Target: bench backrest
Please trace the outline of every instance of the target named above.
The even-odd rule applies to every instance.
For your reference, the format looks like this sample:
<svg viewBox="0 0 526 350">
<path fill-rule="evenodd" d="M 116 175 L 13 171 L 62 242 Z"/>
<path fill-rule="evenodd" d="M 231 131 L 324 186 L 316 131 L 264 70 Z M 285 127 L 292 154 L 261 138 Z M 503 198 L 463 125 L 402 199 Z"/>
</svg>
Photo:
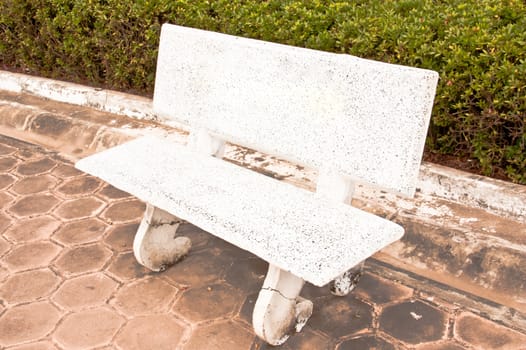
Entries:
<svg viewBox="0 0 526 350">
<path fill-rule="evenodd" d="M 188 124 L 192 128 L 203 128 L 227 141 L 281 157 L 297 163 L 346 175 L 357 181 L 370 183 L 411 196 L 414 192 L 438 78 L 436 72 L 367 60 L 343 54 L 334 54 L 166 24 L 162 28 L 157 68 L 153 108 L 163 118 Z"/>
</svg>

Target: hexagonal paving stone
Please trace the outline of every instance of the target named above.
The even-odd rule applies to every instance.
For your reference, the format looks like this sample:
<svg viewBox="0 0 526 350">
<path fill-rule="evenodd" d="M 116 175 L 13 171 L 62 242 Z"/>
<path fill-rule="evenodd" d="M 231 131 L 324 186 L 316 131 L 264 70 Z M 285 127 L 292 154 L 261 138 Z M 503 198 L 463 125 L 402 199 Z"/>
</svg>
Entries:
<svg viewBox="0 0 526 350">
<path fill-rule="evenodd" d="M 397 349 L 393 345 L 376 335 L 370 335 L 368 334 L 360 336 L 344 341 L 337 347 L 337 350 L 344 350 L 367 349 L 372 349 L 393 350 Z"/>
<path fill-rule="evenodd" d="M 101 243 L 73 248 L 64 251 L 55 263 L 56 268 L 60 270 L 64 274 L 68 276 L 89 272 L 94 272 L 102 269 L 112 255 L 111 251 L 105 247 Z"/>
<path fill-rule="evenodd" d="M 445 341 L 443 342 L 439 342 L 427 343 L 416 346 L 415 350 L 464 350 L 465 348 L 464 346 L 454 343 L 456 342 L 450 341 Z"/>
<path fill-rule="evenodd" d="M 29 243 L 16 246 L 3 258 L 3 260 L 7 268 L 12 271 L 19 271 L 43 267 L 47 267 L 52 260 L 57 256 L 61 249 L 57 245 L 47 241 Z"/>
<path fill-rule="evenodd" d="M 6 231 L 5 236 L 12 241 L 20 243 L 25 242 L 47 239 L 57 230 L 60 225 L 60 221 L 50 216 L 41 216 L 33 218 L 18 220 L 15 222 L 13 226 Z"/>
<path fill-rule="evenodd" d="M 20 217 L 28 216 L 33 215 L 43 214 L 47 212 L 53 208 L 59 201 L 57 198 L 50 194 L 44 193 L 46 194 L 39 194 L 29 195 L 21 199 L 9 208 L 11 212 Z"/>
<path fill-rule="evenodd" d="M 131 279 L 137 279 L 147 275 L 152 275 L 156 273 L 140 265 L 137 261 L 132 251 L 127 253 L 119 254 L 111 263 L 107 270 L 109 273 L 121 281 L 125 281 Z"/>
<path fill-rule="evenodd" d="M 197 328 L 193 333 L 188 343 L 182 348 L 185 350 L 200 350 L 204 349 L 211 350 L 249 350 L 255 337 L 252 333 L 248 331 L 243 327 L 236 323 L 231 321 L 227 321 L 223 322 L 219 322 L 206 326 Z"/>
<path fill-rule="evenodd" d="M 252 316 L 254 309 L 255 303 L 258 297 L 259 293 L 259 291 L 253 293 L 246 296 L 242 306 L 237 316 L 238 319 L 243 321 L 250 326 L 252 325 Z"/>
<path fill-rule="evenodd" d="M 204 248 L 209 248 L 209 244 L 214 237 L 214 236 L 207 232 L 189 223 L 184 222 L 179 225 L 177 230 L 177 234 L 179 235 L 188 237 L 192 243 L 192 252 L 196 253 L 200 251 Z"/>
<path fill-rule="evenodd" d="M 14 201 L 14 197 L 9 194 L 5 192 L 0 192 L 0 206 L 1 208 L 5 208 Z"/>
<path fill-rule="evenodd" d="M 7 269 L 6 269 L 1 266 L 0 267 L 0 282 L 5 278 L 7 277 L 9 273 L 8 273 Z M 0 307 L 0 315 L 2 311 L 2 310 Z"/>
<path fill-rule="evenodd" d="M 6 155 L 14 153 L 16 150 L 15 148 L 8 146 L 4 144 L 0 144 L 0 155 Z"/>
<path fill-rule="evenodd" d="M 384 279 L 366 272 L 361 278 L 354 292 L 357 295 L 376 304 L 382 304 L 392 302 L 396 300 L 405 300 L 413 295 L 413 290 L 396 282 Z"/>
<path fill-rule="evenodd" d="M 0 170 L 1 172 L 8 171 L 15 166 L 18 162 L 18 160 L 17 159 L 13 157 L 8 156 L 6 157 L 1 157 L 0 160 Z"/>
<path fill-rule="evenodd" d="M 357 299 L 352 294 L 345 297 L 338 297 L 330 295 L 315 300 L 315 311 L 309 321 L 310 326 L 323 332 L 333 338 L 338 338 L 345 335 L 351 335 L 361 330 L 367 329 L 372 327 L 373 315 L 373 311 L 372 307 Z"/>
<path fill-rule="evenodd" d="M 167 269 L 164 273 L 165 276 L 176 283 L 195 287 L 214 283 L 222 278 L 226 269 L 232 264 L 232 258 L 221 255 L 215 255 L 210 252 L 210 250 L 207 250 L 194 254 L 190 250 L 190 254 L 181 261 Z"/>
<path fill-rule="evenodd" d="M 112 250 L 120 252 L 127 251 L 133 249 L 133 241 L 139 225 L 138 223 L 132 223 L 130 224 L 118 225 L 111 230 L 106 236 L 104 240 L 105 243 L 110 246 Z"/>
<path fill-rule="evenodd" d="M 49 175 L 45 174 L 46 175 L 41 175 L 28 177 L 20 180 L 13 186 L 11 190 L 16 193 L 21 195 L 32 194 L 46 191 L 53 189 L 57 181 L 55 178 Z"/>
<path fill-rule="evenodd" d="M 88 218 L 66 224 L 52 236 L 54 239 L 65 245 L 87 243 L 100 240 L 106 229 L 107 225 L 101 221 L 95 218 Z"/>
<path fill-rule="evenodd" d="M 439 340 L 444 336 L 447 326 L 447 316 L 444 312 L 424 303 L 420 301 L 408 301 L 386 307 L 381 313 L 379 319 L 379 323 L 380 329 L 394 337 L 408 343 L 415 344 Z"/>
<path fill-rule="evenodd" d="M 0 190 L 8 187 L 16 181 L 16 178 L 9 174 L 0 174 Z"/>
<path fill-rule="evenodd" d="M 96 274 L 85 275 L 68 280 L 57 290 L 52 299 L 58 304 L 66 309 L 75 310 L 96 306 L 104 304 L 118 287 L 118 283 L 101 273 L 94 273 Z"/>
<path fill-rule="evenodd" d="M 36 158 L 40 158 L 42 157 L 42 153 L 37 151 L 36 149 L 31 149 L 19 148 L 17 151 L 17 156 L 24 159 L 25 160 L 35 160 Z"/>
<path fill-rule="evenodd" d="M 12 245 L 10 243 L 0 236 L 0 257 L 10 250 Z"/>
<path fill-rule="evenodd" d="M 331 295 L 329 286 L 320 287 L 310 284 L 312 283 L 306 282 L 304 286 L 301 291 L 301 296 L 310 300 L 314 301 L 319 298 L 324 298 Z"/>
<path fill-rule="evenodd" d="M 140 219 L 143 216 L 145 208 L 145 204 L 138 200 L 132 200 L 130 201 L 118 202 L 110 204 L 110 205 L 101 216 L 112 222 L 123 222 Z"/>
<path fill-rule="evenodd" d="M 60 318 L 60 312 L 48 302 L 38 302 L 14 307 L 6 311 L 0 318 L 0 345 L 5 346 L 14 345 L 20 343 L 38 340 L 47 334 L 53 329 Z"/>
<path fill-rule="evenodd" d="M 196 322 L 222 317 L 229 317 L 239 309 L 240 305 L 244 298 L 243 292 L 225 283 L 212 285 L 189 289 L 185 291 L 182 297 L 176 303 L 172 310 L 182 317 L 191 321 Z"/>
<path fill-rule="evenodd" d="M 250 349 L 267 350 L 279 349 L 280 350 L 335 350 L 334 346 L 330 346 L 331 342 L 326 336 L 315 331 L 307 325 L 299 333 L 293 332 L 284 344 L 277 347 L 271 346 L 264 341 L 256 337 Z"/>
<path fill-rule="evenodd" d="M 132 196 L 129 193 L 122 191 L 108 184 L 107 183 L 99 192 L 99 194 L 107 198 L 108 199 L 120 199 L 130 197 Z"/>
<path fill-rule="evenodd" d="M 526 341 L 526 335 L 522 334 L 501 326 L 488 320 L 475 315 L 471 313 L 465 312 L 458 316 L 454 329 L 455 336 L 459 339 L 471 344 L 477 349 L 512 350 L 521 350 L 525 349 Z"/>
<path fill-rule="evenodd" d="M 16 220 L 13 220 L 8 216 L 0 212 L 0 232 L 4 232 L 5 229 L 15 221 Z"/>
<path fill-rule="evenodd" d="M 94 177 L 90 176 L 81 176 L 83 177 L 78 177 L 68 180 L 56 189 L 57 192 L 63 195 L 68 196 L 83 195 L 90 194 L 97 190 L 101 183 L 101 181 Z"/>
<path fill-rule="evenodd" d="M 160 312 L 168 310 L 178 290 L 174 287 L 159 278 L 148 278 L 126 285 L 118 291 L 113 302 L 116 308 L 127 315 L 142 315 Z"/>
<path fill-rule="evenodd" d="M 40 174 L 45 173 L 51 170 L 57 163 L 48 157 L 37 160 L 24 163 L 17 167 L 17 172 L 21 175 L 27 176 Z"/>
<path fill-rule="evenodd" d="M 64 219 L 77 219 L 95 216 L 101 211 L 105 204 L 105 203 L 98 199 L 94 197 L 89 197 L 85 198 L 82 198 L 66 201 L 60 204 L 60 206 L 56 208 L 54 212 L 60 217 Z"/>
<path fill-rule="evenodd" d="M 259 289 L 262 285 L 268 269 L 268 262 L 256 257 L 247 259 L 238 259 L 234 256 L 233 265 L 226 270 L 225 280 L 235 287 L 248 291 L 253 291 Z"/>
<path fill-rule="evenodd" d="M 165 349 L 168 350 L 175 349 L 180 341 L 184 331 L 184 327 L 170 315 L 153 315 L 137 317 L 128 322 L 116 338 L 116 344 L 123 349 L 135 350 L 152 349 L 161 350 Z"/>
<path fill-rule="evenodd" d="M 124 323 L 124 319 L 113 310 L 105 307 L 86 310 L 71 314 L 65 317 L 52 336 L 57 343 L 64 348 L 69 349 L 88 349 L 103 346 L 110 342 L 113 337 Z"/>
<path fill-rule="evenodd" d="M 36 342 L 22 345 L 9 348 L 9 350 L 55 350 L 57 349 L 51 342 L 47 341 L 38 341 L 40 342 Z"/>
<path fill-rule="evenodd" d="M 60 178 L 68 178 L 70 177 L 82 175 L 83 173 L 79 170 L 68 164 L 59 164 L 54 170 L 53 168 L 52 174 Z"/>
<path fill-rule="evenodd" d="M 236 260 L 247 259 L 256 257 L 255 255 L 232 244 L 213 235 L 210 235 L 208 239 L 208 245 L 207 250 L 211 252 L 216 255 L 221 255 L 234 256 Z"/>
<path fill-rule="evenodd" d="M 279 347 L 280 350 L 315 350 L 330 349 L 329 340 L 326 336 L 319 334 L 314 331 L 307 325 L 300 333 L 295 333 L 288 339 L 286 343 Z M 269 349 L 274 348 L 269 346 L 268 346 Z"/>
<path fill-rule="evenodd" d="M 47 296 L 60 284 L 61 279 L 53 273 L 50 269 L 46 268 L 47 269 L 35 270 L 11 275 L 5 282 L 0 285 L 0 299 L 5 299 L 8 303 L 13 304 L 38 300 Z"/>
</svg>

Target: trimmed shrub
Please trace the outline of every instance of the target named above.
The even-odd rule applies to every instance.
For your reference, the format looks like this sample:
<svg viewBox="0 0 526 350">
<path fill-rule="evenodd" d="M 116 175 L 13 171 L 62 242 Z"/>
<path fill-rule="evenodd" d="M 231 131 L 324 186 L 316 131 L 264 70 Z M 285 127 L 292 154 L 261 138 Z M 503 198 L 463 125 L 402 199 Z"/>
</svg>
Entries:
<svg viewBox="0 0 526 350">
<path fill-rule="evenodd" d="M 526 15 L 526 4 L 521 0 L 452 0 L 448 1 L 426 0 L 356 0 L 350 1 L 300 0 L 219 0 L 215 1 L 159 0 L 3 0 L 0 4 L 0 62 L 5 67 L 35 74 L 150 95 L 152 95 L 160 24 L 165 22 L 316 49 L 350 54 L 367 58 L 437 70 L 440 78 L 427 145 L 429 151 L 478 159 L 484 174 L 491 175 L 500 168 L 514 181 L 526 184 Z"/>
</svg>

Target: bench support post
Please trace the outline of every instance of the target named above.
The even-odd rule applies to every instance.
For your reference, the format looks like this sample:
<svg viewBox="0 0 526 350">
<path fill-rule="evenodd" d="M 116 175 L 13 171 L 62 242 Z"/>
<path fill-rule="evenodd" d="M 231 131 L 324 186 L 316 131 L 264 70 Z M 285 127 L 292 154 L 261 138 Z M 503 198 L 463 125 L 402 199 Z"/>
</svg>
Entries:
<svg viewBox="0 0 526 350">
<path fill-rule="evenodd" d="M 354 183 L 349 179 L 334 172 L 324 170 L 320 170 L 317 183 L 317 192 L 322 194 L 333 200 L 339 201 L 350 205 L 354 191 Z M 340 296 L 348 295 L 356 286 L 363 272 L 364 261 L 344 273 L 330 283 L 330 290 L 333 295 Z"/>
<path fill-rule="evenodd" d="M 211 155 L 218 158 L 222 158 L 224 154 L 225 148 L 225 141 L 219 138 L 213 136 L 204 129 L 202 128 L 191 132 L 189 136 L 188 146 L 203 154 Z"/>
<path fill-rule="evenodd" d="M 253 325 L 256 334 L 268 343 L 275 346 L 283 344 L 293 332 L 300 332 L 312 313 L 313 307 L 312 302 L 299 296 L 299 294 L 304 284 L 304 280 L 296 276 L 273 265 L 269 265 L 269 269 L 255 305 L 253 316 Z"/>
<path fill-rule="evenodd" d="M 142 265 L 154 271 L 163 271 L 168 266 L 172 265 L 186 255 L 190 249 L 191 243 L 189 238 L 182 236 L 177 237 L 176 232 L 181 220 L 165 211 L 151 205 L 147 204 L 145 212 L 135 237 L 133 245 L 134 254 L 138 262 Z"/>
<path fill-rule="evenodd" d="M 357 285 L 363 273 L 364 261 L 344 273 L 330 283 L 330 291 L 333 295 L 340 296 L 345 296 L 352 292 Z"/>
</svg>

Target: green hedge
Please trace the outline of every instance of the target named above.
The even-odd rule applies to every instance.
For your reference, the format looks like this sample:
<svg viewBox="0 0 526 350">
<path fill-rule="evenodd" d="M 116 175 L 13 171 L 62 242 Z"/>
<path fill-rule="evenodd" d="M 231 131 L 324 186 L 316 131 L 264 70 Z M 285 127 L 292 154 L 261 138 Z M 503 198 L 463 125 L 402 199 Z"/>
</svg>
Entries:
<svg viewBox="0 0 526 350">
<path fill-rule="evenodd" d="M 160 24 L 166 22 L 316 49 L 353 54 L 357 56 L 436 70 L 441 74 L 427 146 L 430 151 L 478 159 L 484 172 L 489 175 L 503 168 L 510 179 L 526 184 L 526 5 L 524 1 L 466 0 L 390 0 L 309 1 L 289 0 L 221 0 L 215 1 L 161 0 L 4 0 L 0 4 L 0 63 L 6 67 L 44 76 L 69 80 L 144 94 L 152 94 Z"/>
</svg>

